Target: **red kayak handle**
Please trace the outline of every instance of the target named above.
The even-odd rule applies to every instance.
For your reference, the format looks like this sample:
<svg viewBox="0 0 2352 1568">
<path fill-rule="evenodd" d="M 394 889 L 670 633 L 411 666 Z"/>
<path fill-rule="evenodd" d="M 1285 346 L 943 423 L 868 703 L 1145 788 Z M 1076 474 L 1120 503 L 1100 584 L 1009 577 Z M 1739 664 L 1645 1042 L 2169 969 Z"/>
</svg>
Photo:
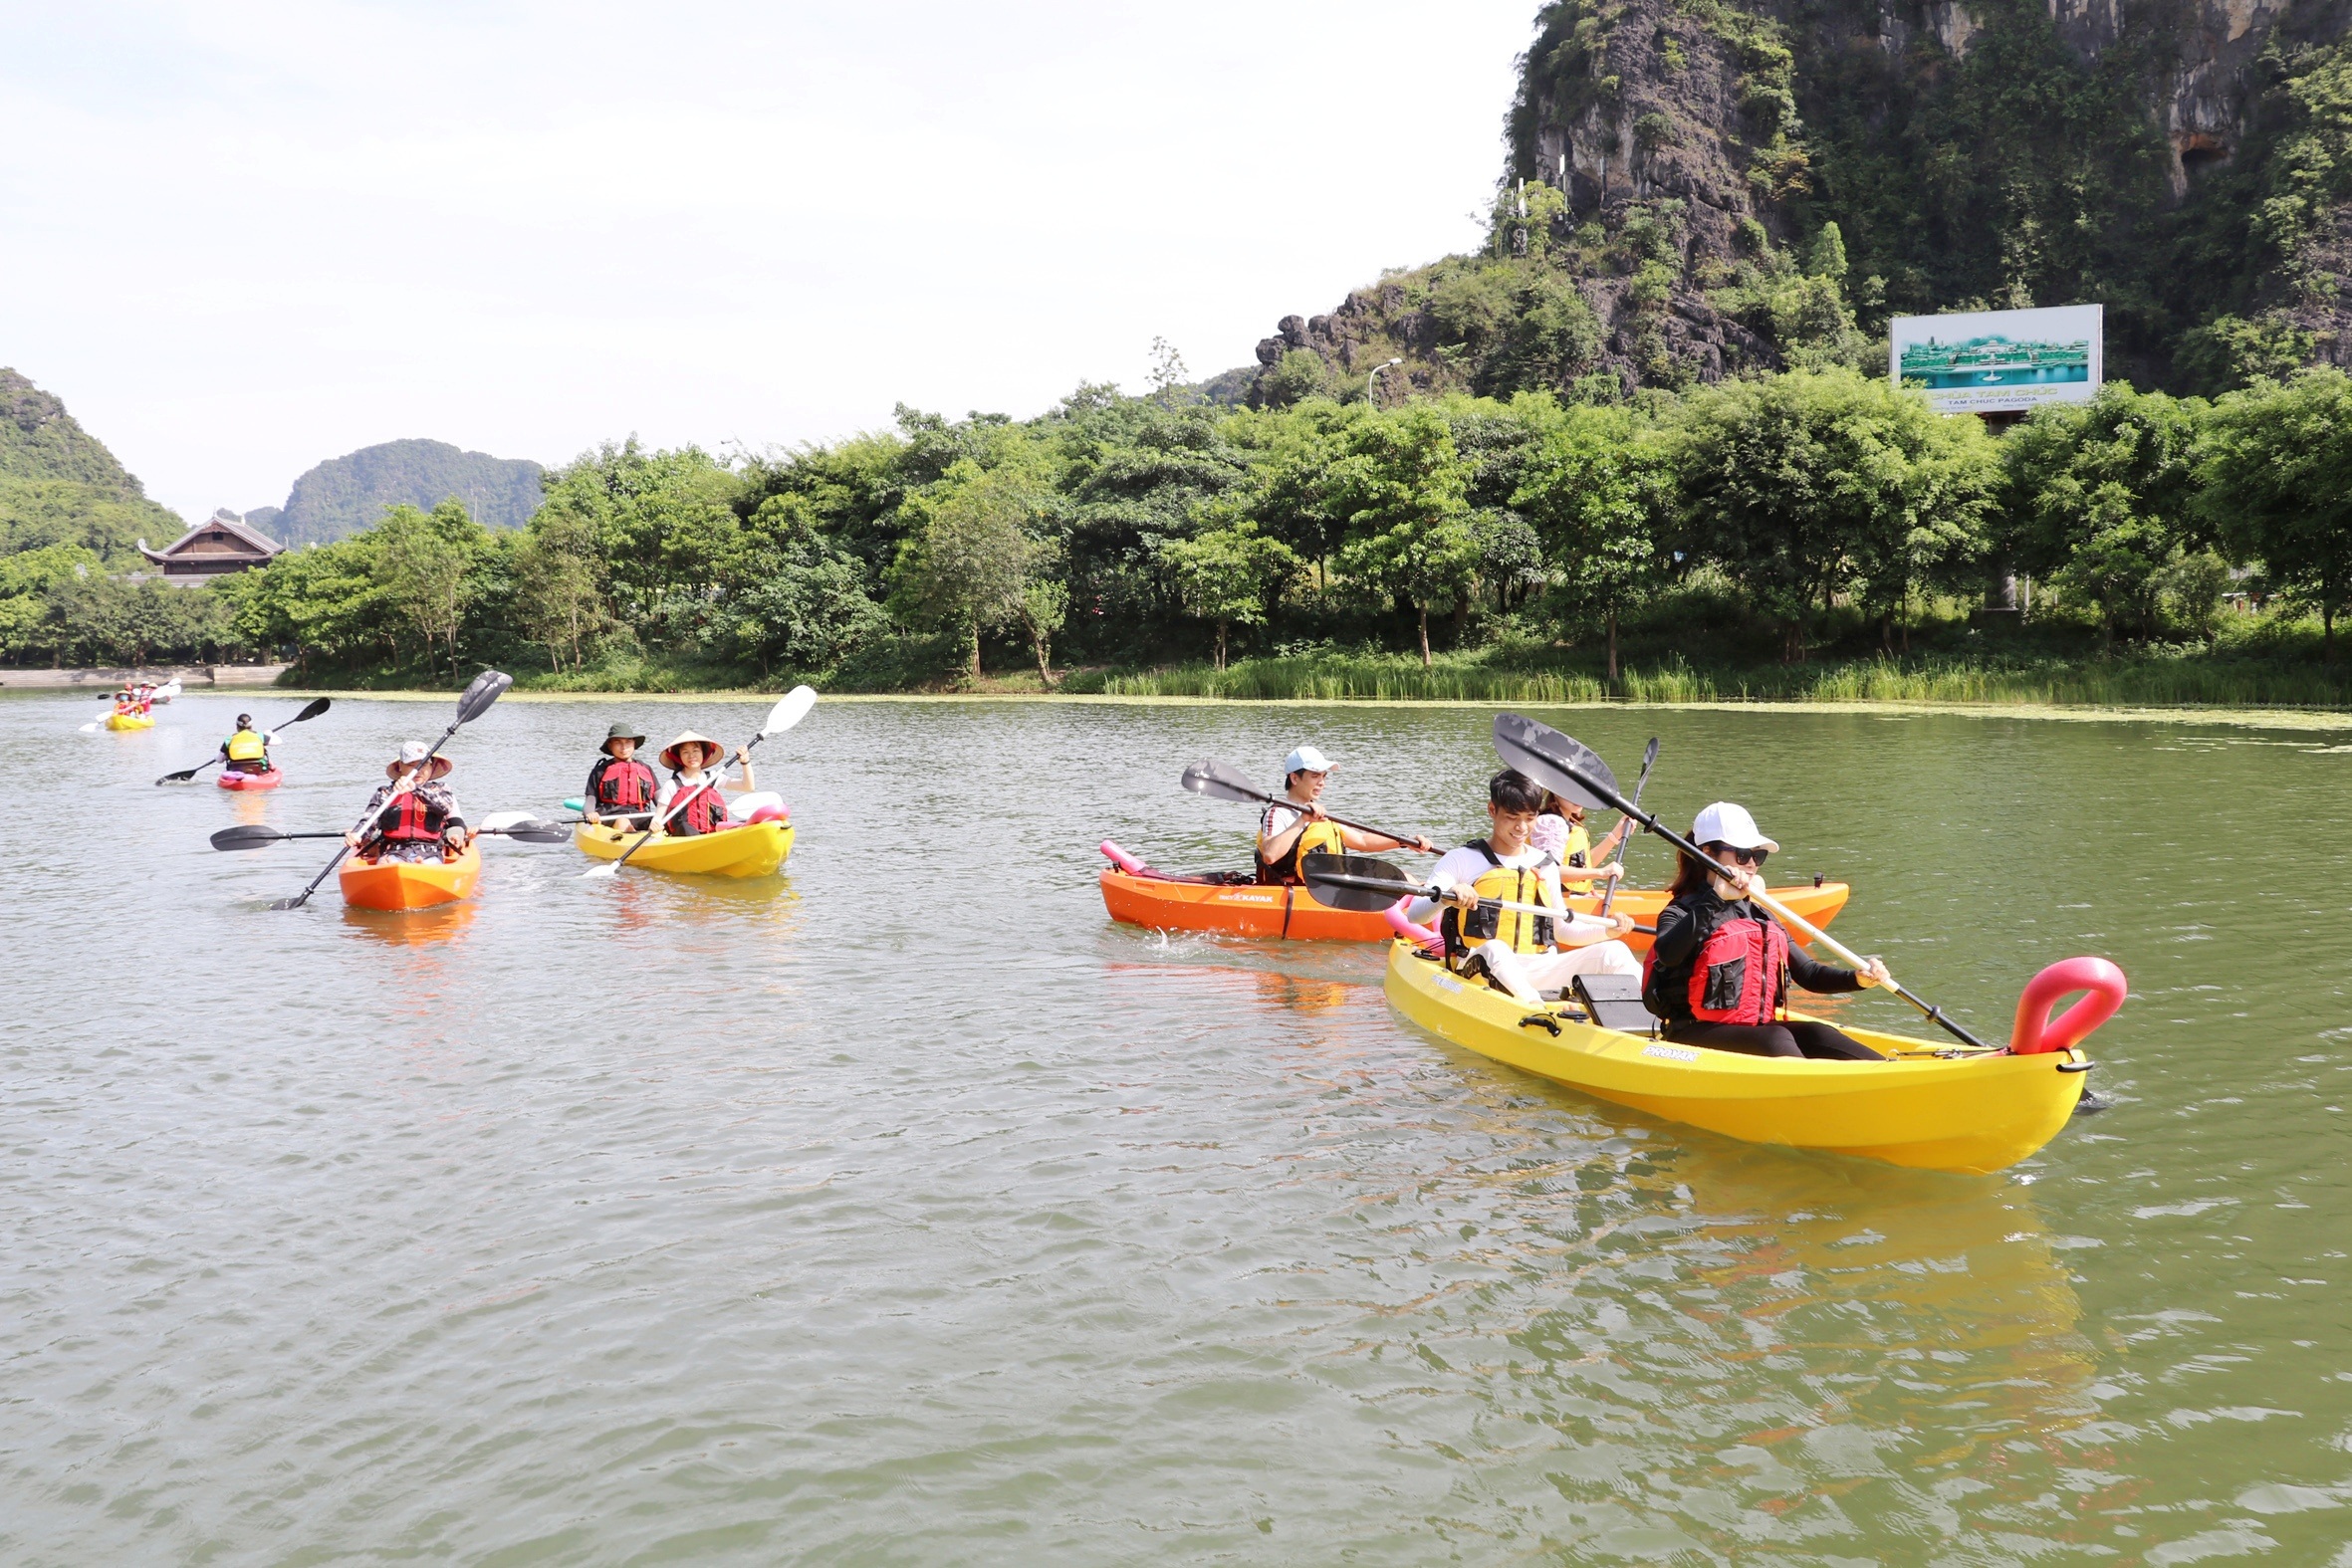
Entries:
<svg viewBox="0 0 2352 1568">
<path fill-rule="evenodd" d="M 2106 959 L 2084 956 L 2060 961 L 2044 969 L 2027 984 L 2019 1000 L 2009 1049 L 2012 1054 L 2054 1053 L 2072 1048 L 2112 1017 L 2125 1001 L 2129 986 L 2121 969 Z M 2082 999 L 2053 1020 L 2048 1014 L 2055 1004 L 2076 992 L 2084 993 Z"/>
</svg>

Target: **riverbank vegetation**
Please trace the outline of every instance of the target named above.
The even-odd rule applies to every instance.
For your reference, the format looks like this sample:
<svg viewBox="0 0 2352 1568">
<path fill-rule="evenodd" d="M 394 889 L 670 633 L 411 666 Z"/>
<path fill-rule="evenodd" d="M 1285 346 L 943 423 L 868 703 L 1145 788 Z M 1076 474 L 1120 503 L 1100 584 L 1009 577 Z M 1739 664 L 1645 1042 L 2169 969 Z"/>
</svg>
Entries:
<svg viewBox="0 0 2352 1568">
<path fill-rule="evenodd" d="M 0 587 L 0 636 L 19 660 L 122 658 L 86 602 L 96 592 L 160 595 L 224 645 L 293 656 L 299 681 L 351 687 L 447 683 L 492 662 L 545 689 L 684 690 L 815 681 L 837 690 L 974 689 L 997 685 L 1167 694 L 1954 700 L 2338 704 L 2346 699 L 2333 648 L 2352 557 L 2352 378 L 2318 369 L 2205 402 L 2110 385 L 2091 404 L 2046 408 L 2001 438 L 1873 378 L 1834 365 L 1608 403 L 1459 395 L 1381 407 L 1316 395 L 1260 409 L 1212 405 L 1168 378 L 1145 397 L 1086 387 L 1035 420 L 900 413 L 895 429 L 730 462 L 699 450 L 604 446 L 546 476 L 546 502 L 524 530 L 486 531 L 456 502 L 391 509 L 374 528 L 196 590 L 118 583 L 85 561 L 18 557 Z M 144 654 L 178 651 L 162 628 Z"/>
</svg>

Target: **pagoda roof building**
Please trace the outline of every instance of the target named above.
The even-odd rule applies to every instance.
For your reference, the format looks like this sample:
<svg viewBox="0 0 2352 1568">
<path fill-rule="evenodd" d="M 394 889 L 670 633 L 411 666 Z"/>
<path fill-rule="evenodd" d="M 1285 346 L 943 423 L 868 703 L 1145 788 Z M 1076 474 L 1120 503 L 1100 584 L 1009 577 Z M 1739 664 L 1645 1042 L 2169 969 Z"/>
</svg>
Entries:
<svg viewBox="0 0 2352 1568">
<path fill-rule="evenodd" d="M 159 551 L 150 549 L 142 537 L 137 546 L 144 558 L 162 567 L 162 575 L 169 581 L 190 582 L 253 568 L 265 564 L 286 548 L 246 524 L 238 515 L 225 509 L 218 509 L 210 520 L 192 527 L 176 541 Z"/>
</svg>

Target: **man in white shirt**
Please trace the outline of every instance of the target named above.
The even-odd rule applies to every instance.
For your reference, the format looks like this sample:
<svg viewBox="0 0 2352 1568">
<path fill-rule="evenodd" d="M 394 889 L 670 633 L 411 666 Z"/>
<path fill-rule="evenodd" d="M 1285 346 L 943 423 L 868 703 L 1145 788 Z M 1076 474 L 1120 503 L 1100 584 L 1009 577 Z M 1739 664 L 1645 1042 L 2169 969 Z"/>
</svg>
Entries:
<svg viewBox="0 0 2352 1568">
<path fill-rule="evenodd" d="M 1588 974 L 1639 975 L 1642 966 L 1623 940 L 1636 923 L 1623 913 L 1604 917 L 1567 913 L 1557 860 L 1528 841 L 1543 802 L 1542 787 L 1516 771 L 1507 769 L 1489 781 L 1491 837 L 1451 851 L 1440 860 L 1431 879 L 1446 894 L 1440 903 L 1420 902 L 1411 913 L 1418 921 L 1441 909 L 1448 967 L 1464 973 L 1482 971 L 1516 999 L 1532 1007 L 1540 1002 L 1540 993 L 1566 987 L 1574 976 Z M 1481 906 L 1481 899 L 1539 905 L 1560 913 L 1544 916 Z"/>
<path fill-rule="evenodd" d="M 1302 880 L 1300 865 L 1305 853 L 1351 851 L 1372 852 L 1405 849 L 1434 854 L 1437 848 L 1427 837 L 1405 840 L 1341 825 L 1325 818 L 1318 799 L 1335 764 L 1312 746 L 1301 746 L 1286 757 L 1286 799 L 1270 803 L 1262 815 L 1257 855 L 1259 882 L 1271 884 L 1295 884 Z"/>
</svg>

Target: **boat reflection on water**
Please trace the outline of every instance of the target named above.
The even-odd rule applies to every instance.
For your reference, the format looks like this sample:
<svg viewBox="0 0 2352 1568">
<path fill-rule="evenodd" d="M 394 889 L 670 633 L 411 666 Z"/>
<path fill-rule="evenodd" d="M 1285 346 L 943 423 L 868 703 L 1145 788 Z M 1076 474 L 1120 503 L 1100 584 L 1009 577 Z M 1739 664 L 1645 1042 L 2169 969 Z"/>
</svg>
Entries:
<svg viewBox="0 0 2352 1568">
<path fill-rule="evenodd" d="M 479 896 L 428 908 L 394 912 L 343 907 L 343 929 L 356 937 L 394 947 L 410 948 L 431 947 L 453 942 L 472 926 L 480 911 Z"/>
</svg>

